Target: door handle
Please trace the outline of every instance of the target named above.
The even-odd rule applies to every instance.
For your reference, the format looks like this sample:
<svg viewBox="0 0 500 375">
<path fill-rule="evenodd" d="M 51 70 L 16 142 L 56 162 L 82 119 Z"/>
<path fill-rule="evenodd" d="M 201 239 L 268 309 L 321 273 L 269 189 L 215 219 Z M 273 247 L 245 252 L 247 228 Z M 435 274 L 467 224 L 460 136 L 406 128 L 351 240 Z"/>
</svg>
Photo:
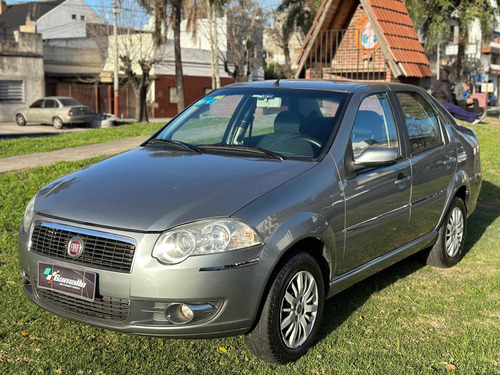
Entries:
<svg viewBox="0 0 500 375">
<path fill-rule="evenodd" d="M 410 180 L 411 176 L 402 177 L 405 175 L 398 175 L 398 179 L 394 182 L 396 186 L 397 185 L 404 184 L 408 181 Z"/>
<path fill-rule="evenodd" d="M 448 169 L 451 168 L 451 163 L 452 165 L 453 159 L 451 157 L 447 157 L 444 161 L 440 162 Z"/>
</svg>

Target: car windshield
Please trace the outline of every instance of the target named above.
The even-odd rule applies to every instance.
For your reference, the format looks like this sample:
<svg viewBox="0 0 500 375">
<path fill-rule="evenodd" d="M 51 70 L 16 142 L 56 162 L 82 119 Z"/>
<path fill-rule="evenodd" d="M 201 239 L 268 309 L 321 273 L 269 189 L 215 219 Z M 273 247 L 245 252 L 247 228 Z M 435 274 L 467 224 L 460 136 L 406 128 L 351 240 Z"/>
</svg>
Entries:
<svg viewBox="0 0 500 375">
<path fill-rule="evenodd" d="M 312 159 L 318 157 L 329 140 L 346 97 L 345 93 L 315 90 L 305 90 L 278 88 L 225 88 L 212 93 L 196 102 L 164 129 L 151 143 L 174 145 L 194 146 L 202 152 L 229 153 L 254 153 L 261 157 Z"/>
<path fill-rule="evenodd" d="M 75 99 L 71 98 L 62 98 L 60 99 L 59 99 L 63 106 L 77 106 L 82 104 Z"/>
</svg>

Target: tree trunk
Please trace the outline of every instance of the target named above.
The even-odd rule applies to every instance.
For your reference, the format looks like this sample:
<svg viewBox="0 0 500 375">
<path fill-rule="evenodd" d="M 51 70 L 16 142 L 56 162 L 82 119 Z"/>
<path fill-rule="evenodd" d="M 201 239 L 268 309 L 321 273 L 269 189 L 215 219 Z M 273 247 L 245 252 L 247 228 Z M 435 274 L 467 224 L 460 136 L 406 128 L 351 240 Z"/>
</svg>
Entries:
<svg viewBox="0 0 500 375">
<path fill-rule="evenodd" d="M 147 107 L 147 94 L 149 86 L 149 83 L 143 78 L 140 85 L 138 90 L 136 90 L 136 107 L 138 110 L 136 113 L 136 122 L 149 122 Z"/>
<path fill-rule="evenodd" d="M 461 80 L 463 67 L 464 67 L 465 55 L 465 51 L 467 43 L 468 35 L 463 35 L 462 31 L 460 30 L 459 34 L 458 49 L 456 67 L 456 82 L 459 82 Z"/>
<path fill-rule="evenodd" d="M 291 61 L 289 44 L 288 43 L 284 43 L 283 50 L 285 57 L 285 63 L 283 71 L 284 74 L 287 79 L 291 79 L 292 78 L 291 65 Z"/>
<path fill-rule="evenodd" d="M 212 81 L 212 89 L 216 88 L 215 70 L 214 49 L 214 36 L 213 32 L 212 11 L 212 7 L 210 1 L 211 0 L 206 0 L 207 14 L 208 30 L 209 34 L 210 52 L 211 65 Z"/>
<path fill-rule="evenodd" d="M 173 14 L 174 43 L 175 63 L 175 70 L 177 90 L 177 104 L 178 112 L 181 112 L 185 107 L 185 96 L 184 91 L 183 72 L 182 68 L 181 47 L 180 41 L 181 33 L 180 28 L 181 16 L 182 0 L 172 0 Z"/>
<path fill-rule="evenodd" d="M 215 64 L 215 85 L 216 89 L 221 87 L 220 76 L 219 59 L 218 40 L 218 38 L 217 16 L 215 14 L 215 23 L 214 44 Z"/>
</svg>

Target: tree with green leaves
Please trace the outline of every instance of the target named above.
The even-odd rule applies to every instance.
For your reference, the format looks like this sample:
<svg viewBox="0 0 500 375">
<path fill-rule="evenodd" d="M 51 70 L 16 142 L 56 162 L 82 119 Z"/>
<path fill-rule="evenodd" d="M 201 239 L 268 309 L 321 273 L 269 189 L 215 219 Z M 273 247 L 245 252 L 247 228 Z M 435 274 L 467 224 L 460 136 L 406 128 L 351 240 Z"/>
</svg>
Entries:
<svg viewBox="0 0 500 375">
<path fill-rule="evenodd" d="M 491 0 L 407 0 L 405 4 L 415 27 L 424 37 L 424 47 L 427 53 L 432 51 L 448 41 L 450 36 L 450 25 L 453 19 L 457 21 L 459 29 L 458 46 L 458 51 L 455 72 L 458 80 L 461 77 L 464 69 L 465 59 L 465 51 L 468 45 L 470 26 L 474 20 L 479 20 L 483 42 L 489 40 L 492 34 L 495 23 L 495 16 L 496 10 L 492 5 Z"/>
<path fill-rule="evenodd" d="M 285 57 L 285 63 L 282 72 L 287 79 L 292 77 L 291 67 L 290 46 L 290 41 L 295 32 L 301 34 L 301 39 L 305 39 L 305 37 L 311 28 L 322 0 L 283 0 L 279 6 L 274 16 L 275 24 L 269 31 L 270 37 L 278 47 L 282 49 Z"/>
</svg>

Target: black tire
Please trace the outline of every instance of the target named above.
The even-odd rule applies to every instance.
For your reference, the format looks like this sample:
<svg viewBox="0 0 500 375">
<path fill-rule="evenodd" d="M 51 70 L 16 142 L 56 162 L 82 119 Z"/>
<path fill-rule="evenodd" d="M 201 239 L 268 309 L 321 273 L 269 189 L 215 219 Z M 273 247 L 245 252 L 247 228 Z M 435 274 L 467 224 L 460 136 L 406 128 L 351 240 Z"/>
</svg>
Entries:
<svg viewBox="0 0 500 375">
<path fill-rule="evenodd" d="M 57 117 L 53 118 L 53 124 L 54 128 L 58 129 L 62 129 L 64 125 L 64 124 L 61 118 Z"/>
<path fill-rule="evenodd" d="M 250 350 L 259 358 L 265 361 L 281 364 L 296 361 L 306 353 L 314 342 L 320 323 L 324 307 L 325 297 L 323 277 L 319 266 L 313 257 L 306 253 L 298 253 L 287 260 L 274 279 L 267 295 L 261 313 L 256 325 L 253 330 L 245 335 L 245 342 Z M 304 283 L 304 287 L 296 292 L 292 287 L 300 279 Z M 290 303 L 288 302 L 293 295 L 299 295 Z M 298 335 L 292 337 L 296 327 Z M 312 311 L 306 311 L 316 309 L 316 314 Z M 286 317 L 282 314 L 290 312 Z M 281 329 L 282 321 L 284 325 L 283 330 Z M 306 329 L 302 328 L 305 323 Z"/>
<path fill-rule="evenodd" d="M 465 204 L 461 198 L 455 197 L 452 202 L 438 232 L 438 238 L 427 256 L 426 263 L 432 266 L 442 268 L 448 268 L 457 264 L 462 258 L 467 226 L 466 213 Z"/>
<path fill-rule="evenodd" d="M 27 122 L 26 121 L 25 117 L 21 114 L 17 114 L 16 117 L 16 122 L 18 126 L 25 126 Z"/>
</svg>

